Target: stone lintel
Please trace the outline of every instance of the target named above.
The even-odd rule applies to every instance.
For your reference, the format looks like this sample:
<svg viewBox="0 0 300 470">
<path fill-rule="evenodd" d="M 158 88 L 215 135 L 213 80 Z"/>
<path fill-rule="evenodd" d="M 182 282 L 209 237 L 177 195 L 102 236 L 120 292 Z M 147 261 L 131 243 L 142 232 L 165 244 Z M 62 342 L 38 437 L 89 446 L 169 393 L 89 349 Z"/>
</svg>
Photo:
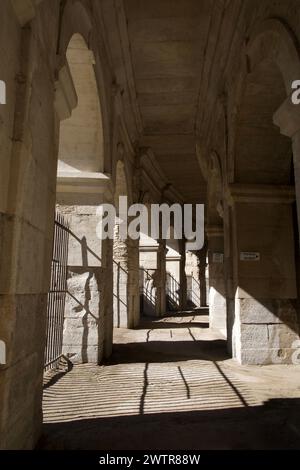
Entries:
<svg viewBox="0 0 300 470">
<path fill-rule="evenodd" d="M 57 177 L 57 194 L 70 193 L 84 196 L 85 195 L 101 195 L 104 201 L 108 200 L 112 200 L 112 185 L 110 175 L 98 172 L 81 172 L 59 171 Z"/>
<path fill-rule="evenodd" d="M 295 202 L 295 190 L 293 186 L 283 185 L 275 185 L 253 184 L 242 184 L 237 183 L 228 185 L 228 192 L 227 194 L 228 202 L 231 206 L 234 203 L 268 203 L 272 204 L 276 203 L 281 204 L 289 204 Z"/>
<path fill-rule="evenodd" d="M 300 106 L 292 103 L 291 97 L 288 97 L 274 114 L 273 119 L 274 124 L 280 128 L 281 134 L 287 136 L 291 138 L 300 130 Z"/>
</svg>

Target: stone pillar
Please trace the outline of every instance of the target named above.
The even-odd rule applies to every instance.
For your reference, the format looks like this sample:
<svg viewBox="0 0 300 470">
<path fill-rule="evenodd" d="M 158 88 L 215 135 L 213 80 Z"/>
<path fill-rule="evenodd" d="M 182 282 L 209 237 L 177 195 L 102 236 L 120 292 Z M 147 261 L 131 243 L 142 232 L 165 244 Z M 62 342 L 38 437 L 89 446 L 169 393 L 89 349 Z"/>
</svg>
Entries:
<svg viewBox="0 0 300 470">
<path fill-rule="evenodd" d="M 115 225 L 115 235 L 113 247 L 114 282 L 113 286 L 114 326 L 118 328 L 133 328 L 138 325 L 139 321 L 139 257 L 138 240 L 133 240 L 129 238 L 125 240 L 121 240 L 119 236 L 119 224 Z"/>
<path fill-rule="evenodd" d="M 179 307 L 182 311 L 187 309 L 187 281 L 185 269 L 186 261 L 185 240 L 180 240 L 180 252 L 181 256 L 180 263 L 180 277 L 179 281 L 180 287 L 180 302 Z"/>
<path fill-rule="evenodd" d="M 163 315 L 166 311 L 166 254 L 167 250 L 166 249 L 165 240 L 159 240 L 159 247 L 157 253 L 157 277 L 156 281 L 157 295 L 157 312 L 158 316 Z"/>
<path fill-rule="evenodd" d="M 108 249 L 108 243 L 103 243 L 99 237 L 97 230 L 100 219 L 96 209 L 112 195 L 108 190 L 110 184 L 108 177 L 100 173 L 73 173 L 59 172 L 57 190 L 57 210 L 64 215 L 69 225 L 68 272 L 63 341 L 63 353 L 74 363 L 100 363 L 105 354 L 104 348 L 107 356 L 109 350 L 108 337 L 112 337 L 109 324 L 111 325 L 109 304 L 112 300 L 107 293 L 107 288 L 110 284 L 111 268 L 105 249 Z"/>
<path fill-rule="evenodd" d="M 205 246 L 199 251 L 198 255 L 199 263 L 199 272 L 200 294 L 200 306 L 203 307 L 207 307 L 207 291 L 206 270 L 207 264 L 206 260 L 207 252 L 207 247 Z"/>
<path fill-rule="evenodd" d="M 191 252 L 187 251 L 186 256 L 185 271 L 187 283 L 187 308 L 198 308 L 201 306 L 200 301 L 200 284 L 199 277 L 200 279 L 199 272 L 199 260 L 196 252 Z"/>
<path fill-rule="evenodd" d="M 107 239 L 102 242 L 103 264 L 103 277 L 104 275 L 102 294 L 102 300 L 104 311 L 104 345 L 103 350 L 104 354 L 104 358 L 109 358 L 112 352 L 113 340 L 113 240 Z"/>
<path fill-rule="evenodd" d="M 228 352 L 231 356 L 233 355 L 232 348 L 232 334 L 234 317 L 235 291 L 233 281 L 233 251 L 234 241 L 232 225 L 233 227 L 233 208 L 227 203 L 229 202 L 226 196 L 223 201 L 223 226 L 224 238 L 223 236 L 224 244 L 224 275 L 226 299 L 226 311 L 227 325 L 226 323 L 227 331 L 227 346 Z M 226 193 L 226 189 L 224 189 L 224 193 Z"/>
<path fill-rule="evenodd" d="M 166 258 L 166 282 L 167 304 L 167 310 L 176 311 L 181 309 L 182 301 L 181 286 L 180 282 L 181 280 L 182 270 L 181 255 L 178 253 L 174 253 L 174 250 L 168 250 Z"/>
<path fill-rule="evenodd" d="M 226 336 L 226 298 L 224 272 L 224 243 L 223 226 L 210 226 L 207 228 L 208 248 L 208 257 L 209 279 L 209 318 L 210 328 L 221 330 Z"/>
<path fill-rule="evenodd" d="M 293 303 L 297 297 L 295 263 L 292 205 L 294 198 L 294 188 L 287 186 L 233 184 L 229 187 L 233 218 L 233 279 L 235 294 L 234 317 L 231 322 L 233 326 L 232 335 L 232 348 L 233 356 L 242 364 L 258 364 L 289 363 L 294 350 L 293 345 L 298 336 L 298 329 L 297 312 Z"/>
<path fill-rule="evenodd" d="M 175 311 L 187 309 L 187 283 L 185 269 L 185 263 L 186 259 L 185 254 L 185 240 L 180 240 L 173 238 L 171 238 L 166 241 L 167 250 L 166 259 L 166 281 L 167 303 L 167 310 Z"/>
<path fill-rule="evenodd" d="M 49 42 L 44 51 L 39 46 L 39 39 L 30 28 L 19 29 L 10 2 L 1 2 L 1 78 L 6 84 L 6 104 L 1 106 L 1 133 L 0 213 L 0 349 L 5 350 L 5 357 L 0 356 L 0 449 L 34 449 L 42 429 L 42 396 L 47 300 L 50 281 L 52 242 L 52 232 L 54 216 L 56 175 L 56 141 L 57 129 L 53 107 L 53 85 L 52 74 L 45 64 L 48 57 L 53 57 L 54 50 Z M 9 54 L 6 48 L 9 43 Z"/>
<path fill-rule="evenodd" d="M 164 241 L 157 241 L 147 236 L 143 235 L 141 237 L 139 250 L 140 250 L 139 262 L 140 266 L 140 283 L 141 305 L 143 314 L 149 316 L 161 316 L 165 313 L 166 309 L 166 249 Z"/>
</svg>

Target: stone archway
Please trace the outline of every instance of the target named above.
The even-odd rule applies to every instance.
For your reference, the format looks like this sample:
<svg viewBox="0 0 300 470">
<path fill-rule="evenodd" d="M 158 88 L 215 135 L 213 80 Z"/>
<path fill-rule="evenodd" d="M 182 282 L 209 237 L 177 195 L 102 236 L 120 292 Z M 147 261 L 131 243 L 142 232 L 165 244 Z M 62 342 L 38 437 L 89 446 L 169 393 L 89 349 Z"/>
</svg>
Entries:
<svg viewBox="0 0 300 470">
<path fill-rule="evenodd" d="M 66 52 L 67 63 L 66 68 L 66 73 L 70 73 L 77 99 L 76 107 L 68 118 L 61 122 L 60 129 L 59 154 L 58 175 L 62 172 L 69 172 L 73 173 L 84 172 L 102 172 L 104 169 L 104 155 L 102 115 L 94 69 L 95 60 L 93 52 L 88 48 L 83 37 L 77 33 L 72 36 Z"/>
<path fill-rule="evenodd" d="M 76 33 L 71 36 L 66 52 L 66 62 L 59 72 L 59 79 L 56 85 L 56 110 L 61 120 L 60 124 L 56 199 L 57 209 L 67 220 L 69 227 L 67 292 L 64 318 L 63 353 L 73 362 L 90 362 L 99 363 L 111 349 L 111 319 L 110 298 L 105 292 L 111 285 L 111 268 L 106 261 L 110 249 L 108 241 L 99 240 L 97 230 L 99 221 L 98 206 L 108 201 L 110 178 L 102 172 L 104 168 L 104 150 L 102 116 L 94 67 L 96 62 L 93 53 L 88 47 L 82 34 Z"/>
<path fill-rule="evenodd" d="M 297 297 L 293 221 L 294 182 L 293 171 L 293 153 L 290 139 L 282 135 L 273 122 L 273 115 L 289 93 L 290 81 L 292 70 L 298 67 L 293 42 L 284 26 L 277 20 L 264 22 L 255 32 L 248 44 L 249 70 L 244 82 L 244 89 L 238 109 L 234 159 L 231 163 L 235 181 L 229 185 L 229 199 L 232 210 L 233 242 L 233 261 L 235 301 L 234 316 L 228 320 L 233 325 L 232 332 L 233 355 L 245 363 L 265 363 L 290 362 L 293 342 L 298 336 L 297 312 L 294 306 L 294 301 Z"/>
</svg>

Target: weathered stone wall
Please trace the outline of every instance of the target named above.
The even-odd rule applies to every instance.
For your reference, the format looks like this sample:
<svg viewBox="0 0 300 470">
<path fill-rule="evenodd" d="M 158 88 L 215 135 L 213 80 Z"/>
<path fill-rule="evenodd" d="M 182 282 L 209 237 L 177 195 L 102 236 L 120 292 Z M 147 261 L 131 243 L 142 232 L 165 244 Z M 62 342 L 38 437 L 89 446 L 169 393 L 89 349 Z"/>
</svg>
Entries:
<svg viewBox="0 0 300 470">
<path fill-rule="evenodd" d="M 31 448 L 39 436 L 41 425 L 41 401 L 45 335 L 45 326 L 47 293 L 49 288 L 55 196 L 56 172 L 56 137 L 57 129 L 54 112 L 54 87 L 53 74 L 55 62 L 55 42 L 52 34 L 56 30 L 58 14 L 58 1 L 46 5 L 42 14 L 38 15 L 35 21 L 22 29 L 9 0 L 5 0 L 0 4 L 1 28 L 0 38 L 1 52 L 1 78 L 7 83 L 7 104 L 1 107 L 1 180 L 1 256 L 0 335 L 7 344 L 7 361 L 0 371 L 0 395 L 1 409 L 0 432 L 1 448 Z"/>
<path fill-rule="evenodd" d="M 99 207 L 96 202 L 101 206 L 102 196 L 89 194 L 58 193 L 57 200 L 61 203 L 57 205 L 58 213 L 63 214 L 68 224 L 69 237 L 68 242 L 68 252 L 67 269 L 68 273 L 63 337 L 63 353 L 74 363 L 82 363 L 87 362 L 100 363 L 105 355 L 105 336 L 112 336 L 110 329 L 105 319 L 106 312 L 111 312 L 109 305 L 111 298 L 105 298 L 104 293 L 111 274 L 111 266 L 108 262 L 106 250 L 108 245 L 99 239 L 97 228 L 101 218 L 97 213 Z M 88 199 L 95 203 L 87 206 Z M 70 205 L 66 205 L 68 201 Z"/>
<path fill-rule="evenodd" d="M 60 2 L 56 0 L 27 3 L 29 10 L 15 11 L 11 5 L 21 3 L 3 0 L 0 5 L 1 28 L 0 33 L 0 60 L 1 80 L 6 81 L 7 95 L 7 105 L 1 105 L 0 157 L 1 161 L 0 184 L 0 240 L 1 245 L 0 282 L 0 339 L 6 342 L 7 356 L 6 364 L 0 366 L 0 448 L 33 448 L 40 434 L 42 421 L 42 412 L 41 408 L 47 301 L 50 279 L 56 188 L 56 179 L 60 116 L 55 112 L 56 94 L 59 71 L 66 61 L 65 52 L 71 36 L 76 33 L 82 34 L 89 47 L 94 48 L 95 68 L 103 115 L 104 141 L 104 171 L 112 173 L 112 161 L 110 151 L 110 141 L 112 130 L 114 100 L 120 99 L 120 91 L 112 79 L 112 61 L 107 55 L 102 36 L 101 13 L 91 14 L 91 2 L 84 0 L 76 2 L 69 0 L 60 15 Z M 97 359 L 110 354 L 112 345 L 112 249 L 108 242 L 105 249 L 105 265 L 100 268 L 90 264 L 90 254 L 86 267 L 76 261 L 74 271 L 70 270 L 69 289 L 85 301 L 84 285 L 90 276 L 90 307 L 99 314 L 99 301 L 101 316 L 96 329 L 94 320 L 88 321 L 90 348 L 88 356 L 101 344 Z M 84 315 L 77 311 L 74 303 L 70 302 L 65 324 L 76 323 L 76 330 L 81 339 L 85 334 L 86 324 Z M 79 361 L 81 352 L 74 349 L 73 332 L 66 340 L 65 351 L 78 354 Z M 95 351 L 92 360 L 97 360 Z M 78 222 L 77 233 L 81 226 Z"/>
</svg>

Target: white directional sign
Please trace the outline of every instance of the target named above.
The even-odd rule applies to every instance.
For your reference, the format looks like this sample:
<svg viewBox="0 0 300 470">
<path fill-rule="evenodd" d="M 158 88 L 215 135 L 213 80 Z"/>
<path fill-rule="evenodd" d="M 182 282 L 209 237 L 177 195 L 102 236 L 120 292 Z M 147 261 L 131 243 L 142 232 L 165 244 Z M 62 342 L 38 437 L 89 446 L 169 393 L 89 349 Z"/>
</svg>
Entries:
<svg viewBox="0 0 300 470">
<path fill-rule="evenodd" d="M 258 252 L 241 252 L 240 255 L 240 260 L 243 261 L 260 261 L 260 253 Z"/>
<path fill-rule="evenodd" d="M 4 342 L 5 341 L 0 340 L 0 365 L 5 365 L 6 363 L 6 346 Z"/>
<path fill-rule="evenodd" d="M 0 104 L 6 104 L 6 86 L 4 81 L 0 80 Z"/>
</svg>

